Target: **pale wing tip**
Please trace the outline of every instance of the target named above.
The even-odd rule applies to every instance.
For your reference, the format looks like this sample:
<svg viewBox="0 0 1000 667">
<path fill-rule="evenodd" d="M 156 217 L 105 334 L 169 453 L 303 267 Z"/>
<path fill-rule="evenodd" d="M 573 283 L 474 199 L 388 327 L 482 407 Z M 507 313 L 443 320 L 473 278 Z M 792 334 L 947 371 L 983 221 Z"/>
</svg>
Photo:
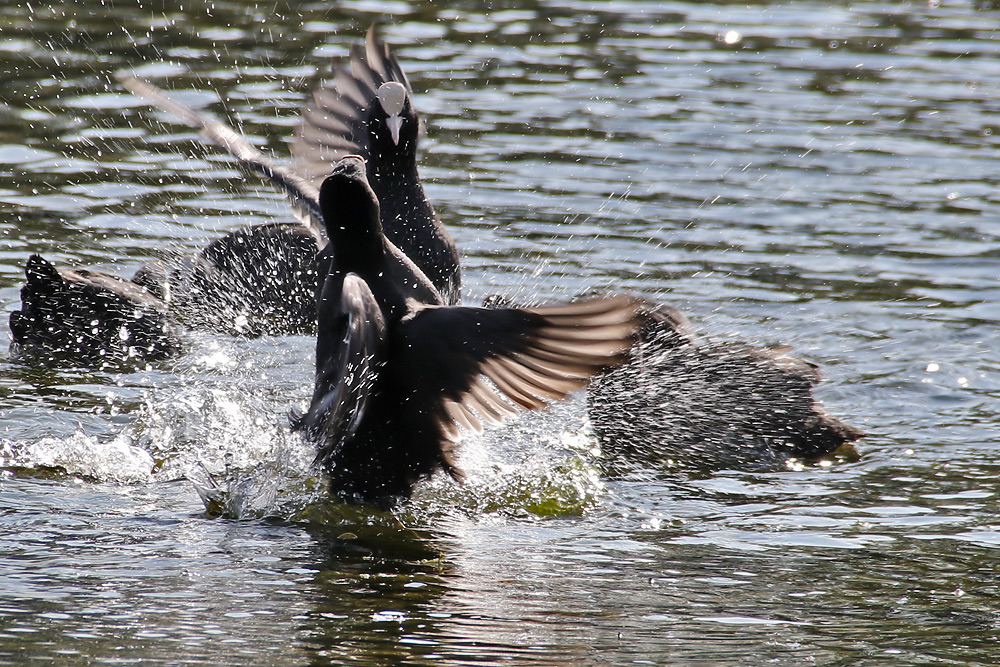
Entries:
<svg viewBox="0 0 1000 667">
<path fill-rule="evenodd" d="M 543 318 L 542 327 L 524 332 L 528 342 L 522 349 L 502 351 L 483 360 L 478 368 L 481 374 L 461 396 L 444 401 L 444 414 L 441 419 L 442 433 L 447 440 L 453 442 L 459 439 L 463 431 L 478 433 L 483 432 L 483 422 L 502 423 L 506 417 L 516 415 L 519 409 L 528 411 L 543 409 L 551 402 L 565 398 L 571 392 L 586 387 L 591 377 L 623 363 L 651 309 L 649 303 L 633 295 L 604 296 L 563 305 L 524 309 Z"/>
</svg>

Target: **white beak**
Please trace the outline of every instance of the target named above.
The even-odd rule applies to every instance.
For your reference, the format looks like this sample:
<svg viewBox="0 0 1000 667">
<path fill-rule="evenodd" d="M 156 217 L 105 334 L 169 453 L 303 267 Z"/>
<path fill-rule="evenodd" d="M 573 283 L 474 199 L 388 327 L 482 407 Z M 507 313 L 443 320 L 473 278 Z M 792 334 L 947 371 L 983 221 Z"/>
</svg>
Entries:
<svg viewBox="0 0 1000 667">
<path fill-rule="evenodd" d="M 401 126 L 404 120 L 401 116 L 391 116 L 386 119 L 386 122 L 389 128 L 394 145 L 398 146 L 399 142 Z"/>
</svg>

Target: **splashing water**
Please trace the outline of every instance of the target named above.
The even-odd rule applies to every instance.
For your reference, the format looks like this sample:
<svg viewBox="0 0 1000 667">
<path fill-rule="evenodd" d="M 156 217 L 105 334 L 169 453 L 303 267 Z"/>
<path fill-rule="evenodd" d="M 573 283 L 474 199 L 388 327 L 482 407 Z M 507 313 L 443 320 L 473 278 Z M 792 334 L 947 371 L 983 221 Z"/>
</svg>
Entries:
<svg viewBox="0 0 1000 667">
<path fill-rule="evenodd" d="M 187 477 L 191 480 L 210 513 L 235 518 L 274 516 L 289 518 L 318 493 L 321 486 L 312 467 L 313 448 L 289 430 L 283 416 L 284 412 L 267 397 L 255 395 L 238 383 L 228 387 L 194 385 L 166 395 L 162 392 L 149 392 L 130 431 L 157 460 L 159 476 L 167 478 Z"/>
<path fill-rule="evenodd" d="M 48 437 L 31 442 L 0 441 L 0 468 L 22 470 L 26 472 L 64 474 L 97 481 L 125 484 L 139 484 L 151 482 L 154 477 L 155 460 L 147 451 L 135 445 L 132 437 L 128 433 L 123 433 L 109 440 L 104 440 L 85 434 L 81 429 L 66 438 Z"/>
<path fill-rule="evenodd" d="M 581 418 L 583 398 L 578 394 L 541 412 L 524 414 L 501 427 L 491 428 L 479 435 L 469 435 L 459 444 L 458 463 L 466 474 L 464 484 L 458 485 L 444 475 L 439 475 L 417 488 L 408 510 L 422 522 L 445 513 L 457 511 L 475 519 L 488 521 L 530 517 L 541 518 L 581 515 L 596 504 L 605 490 L 598 462 L 600 449 L 588 425 Z"/>
</svg>

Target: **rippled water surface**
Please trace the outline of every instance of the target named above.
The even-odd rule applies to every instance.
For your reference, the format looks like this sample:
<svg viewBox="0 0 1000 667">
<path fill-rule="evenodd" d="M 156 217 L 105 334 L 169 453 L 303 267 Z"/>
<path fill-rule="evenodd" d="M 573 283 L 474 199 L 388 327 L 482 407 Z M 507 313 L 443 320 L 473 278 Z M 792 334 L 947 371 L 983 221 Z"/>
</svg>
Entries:
<svg viewBox="0 0 1000 667">
<path fill-rule="evenodd" d="M 828 379 L 817 391 L 830 412 L 868 431 L 858 462 L 775 471 L 637 469 L 624 477 L 605 474 L 579 398 L 467 442 L 460 455 L 469 483 L 433 479 L 392 516 L 323 503 L 305 446 L 287 433 L 285 414 L 311 396 L 313 340 L 298 336 L 246 340 L 191 333 L 185 356 L 133 372 L 38 368 L 7 358 L 8 328 L 0 325 L 0 663 L 187 664 L 995 664 L 1000 648 L 1000 468 L 995 451 L 1000 441 L 1000 14 L 988 2 L 704 3 L 619 1 L 430 4 L 364 0 L 340 3 L 161 3 L 88 1 L 2 4 L 0 12 L 0 294 L 4 321 L 18 306 L 25 259 L 37 251 L 60 266 L 94 267 L 121 275 L 171 251 L 196 251 L 218 235 L 247 223 L 288 219 L 286 207 L 270 187 L 242 176 L 225 156 L 115 86 L 113 73 L 135 70 L 186 103 L 233 122 L 257 144 L 283 159 L 314 76 L 378 20 L 412 82 L 427 129 L 421 167 L 430 197 L 460 246 L 468 302 L 498 291 L 529 299 L 562 299 L 592 288 L 628 289 L 674 304 L 711 337 L 789 346 L 822 366 Z M 228 512 L 243 519 L 209 518 L 192 481 L 226 484 Z"/>
</svg>

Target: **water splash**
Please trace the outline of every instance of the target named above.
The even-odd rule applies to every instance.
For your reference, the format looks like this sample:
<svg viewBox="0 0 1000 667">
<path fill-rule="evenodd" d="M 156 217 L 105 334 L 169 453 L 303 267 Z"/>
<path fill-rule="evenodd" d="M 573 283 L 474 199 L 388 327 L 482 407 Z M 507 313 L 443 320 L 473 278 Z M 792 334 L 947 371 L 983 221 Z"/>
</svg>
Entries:
<svg viewBox="0 0 1000 667">
<path fill-rule="evenodd" d="M 576 396 L 563 404 L 552 405 L 547 411 L 522 416 L 519 420 L 465 440 L 460 445 L 458 463 L 467 476 L 461 486 L 441 474 L 417 488 L 410 510 L 422 520 L 443 512 L 460 511 L 476 517 L 509 518 L 545 518 L 582 515 L 587 509 L 596 505 L 604 491 L 604 485 L 596 459 L 600 451 L 592 432 L 580 419 L 580 397 Z"/>
<path fill-rule="evenodd" d="M 188 477 L 202 501 L 209 515 L 234 519 L 263 518 L 268 517 L 286 519 L 300 518 L 311 506 L 328 498 L 327 487 L 320 475 L 307 466 L 303 467 L 287 449 L 280 459 L 260 463 L 246 472 L 228 466 L 222 476 L 212 475 L 203 465 L 189 473 Z"/>
<path fill-rule="evenodd" d="M 148 392 L 136 420 L 128 429 L 130 436 L 140 442 L 156 461 L 158 479 L 190 479 L 210 514 L 240 519 L 275 515 L 288 519 L 323 492 L 312 465 L 314 449 L 290 431 L 283 416 L 284 411 L 266 398 L 247 391 L 238 384 L 226 387 L 199 385 L 179 389 L 173 393 Z"/>
<path fill-rule="evenodd" d="M 129 484 L 149 483 L 154 477 L 155 460 L 147 451 L 135 445 L 132 436 L 123 433 L 107 441 L 87 435 L 79 429 L 67 438 L 48 437 L 32 442 L 0 441 L 0 468 L 39 473 L 60 473 L 102 482 Z"/>
</svg>

